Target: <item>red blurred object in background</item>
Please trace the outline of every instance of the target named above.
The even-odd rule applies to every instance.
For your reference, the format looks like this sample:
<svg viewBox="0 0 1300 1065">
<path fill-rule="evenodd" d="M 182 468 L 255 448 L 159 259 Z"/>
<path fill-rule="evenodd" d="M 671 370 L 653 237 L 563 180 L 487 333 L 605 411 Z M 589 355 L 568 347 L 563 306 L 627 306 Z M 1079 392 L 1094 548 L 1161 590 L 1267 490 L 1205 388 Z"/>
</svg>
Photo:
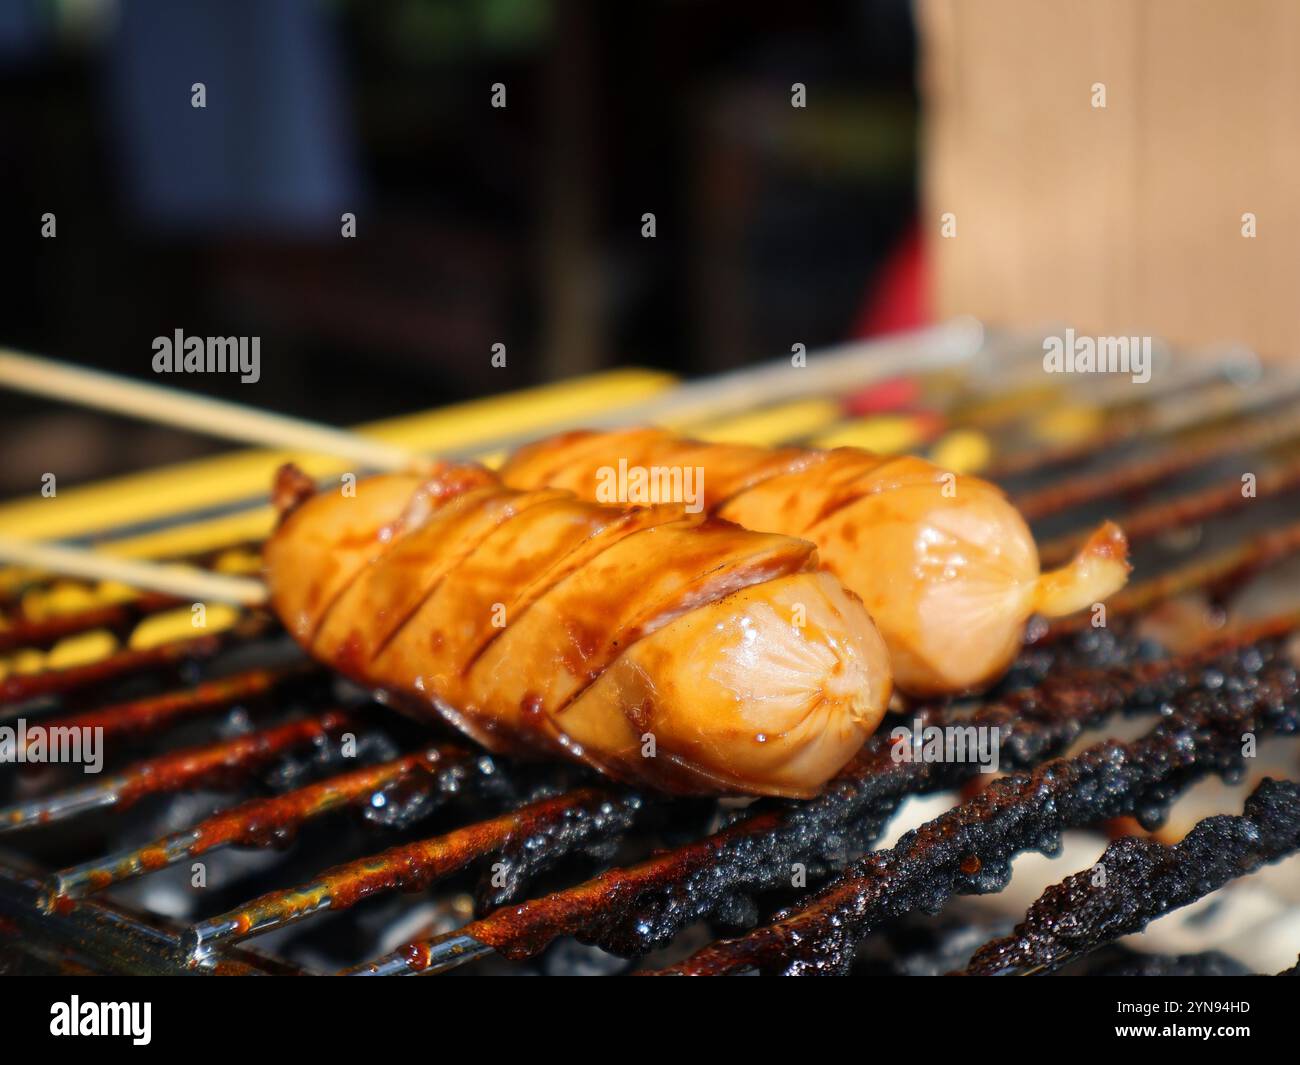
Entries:
<svg viewBox="0 0 1300 1065">
<path fill-rule="evenodd" d="M 913 225 L 895 248 L 874 280 L 870 294 L 854 325 L 853 337 L 866 337 L 912 329 L 924 325 L 929 319 L 924 280 L 925 270 L 923 246 L 918 230 Z M 914 409 L 921 398 L 920 383 L 913 377 L 894 377 L 874 384 L 845 398 L 844 406 L 847 413 L 859 416 Z"/>
<path fill-rule="evenodd" d="M 843 406 L 848 415 L 862 416 L 912 408 L 920 398 L 921 390 L 917 379 L 909 377 L 892 377 L 851 394 L 844 399 Z"/>
<path fill-rule="evenodd" d="M 865 337 L 917 328 L 931 321 L 925 281 L 924 246 L 917 228 L 912 226 L 889 257 L 875 279 L 869 296 L 853 327 L 852 336 Z"/>
</svg>

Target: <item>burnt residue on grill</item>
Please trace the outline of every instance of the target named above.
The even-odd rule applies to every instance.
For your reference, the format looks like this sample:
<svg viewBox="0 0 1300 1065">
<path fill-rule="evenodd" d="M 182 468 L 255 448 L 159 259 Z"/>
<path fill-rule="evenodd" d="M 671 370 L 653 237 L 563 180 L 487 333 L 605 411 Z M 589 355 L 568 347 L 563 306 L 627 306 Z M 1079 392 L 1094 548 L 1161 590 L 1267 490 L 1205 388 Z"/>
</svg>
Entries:
<svg viewBox="0 0 1300 1065">
<path fill-rule="evenodd" d="M 819 798 L 809 802 L 766 806 L 709 837 L 628 868 L 613 869 L 584 884 L 503 909 L 465 927 L 458 933 L 516 960 L 536 954 L 564 934 L 626 956 L 641 955 L 668 942 L 680 928 L 743 900 L 748 893 L 789 884 L 793 863 L 803 863 L 810 877 L 838 867 L 871 844 L 906 796 L 950 788 L 976 774 L 978 766 L 961 762 L 894 762 L 889 737 L 879 732 L 846 773 Z M 1181 694 L 1275 663 L 1282 648 L 1270 625 L 1260 626 L 1267 638 L 1237 646 L 1215 647 L 1182 658 L 1135 664 L 1124 670 L 1102 673 L 1080 670 L 1055 676 L 1051 683 L 984 705 L 969 716 L 949 718 L 944 708 L 933 707 L 922 713 L 926 725 L 951 721 L 999 728 L 1003 764 L 1028 767 L 1064 749 L 1084 731 L 1117 712 L 1153 710 Z M 417 970 L 429 963 L 431 944 L 417 944 L 409 953 L 409 966 Z"/>
<path fill-rule="evenodd" d="M 434 747 L 374 765 L 366 766 L 274 797 L 254 799 L 218 813 L 185 830 L 126 851 L 60 871 L 50 878 L 47 888 L 49 908 L 180 861 L 196 858 L 217 848 L 227 846 L 286 846 L 303 824 L 339 808 L 360 803 L 387 805 L 388 790 L 400 785 L 418 786 L 424 793 L 444 796 L 468 791 L 470 778 L 489 778 L 496 774 L 495 762 L 485 756 L 477 757 L 457 747 Z"/>
<path fill-rule="evenodd" d="M 475 913 L 488 913 L 521 898 L 526 890 L 561 857 L 580 849 L 587 855 L 605 862 L 615 856 L 619 844 L 632 828 L 646 820 L 646 814 L 665 810 L 662 796 L 638 794 L 623 788 L 611 793 L 594 813 L 582 812 L 578 819 L 568 815 L 552 828 L 558 853 L 552 856 L 545 837 L 539 833 L 516 832 L 503 841 L 498 850 L 499 858 L 488 874 L 481 876 L 474 895 Z M 693 823 L 686 812 L 690 805 L 684 803 L 674 809 L 676 816 Z"/>
<path fill-rule="evenodd" d="M 188 958 L 195 963 L 209 956 L 214 944 L 237 941 L 326 910 L 344 910 L 373 895 L 394 890 L 417 892 L 451 873 L 499 854 L 519 840 L 533 853 L 529 860 L 532 873 L 538 872 L 575 850 L 628 829 L 644 803 L 638 796 L 589 787 L 532 803 L 502 815 L 433 838 L 415 841 L 326 871 L 307 884 L 265 895 L 233 911 L 205 921 L 187 931 L 183 941 Z"/>
<path fill-rule="evenodd" d="M 290 722 L 237 737 L 231 740 L 190 750 L 170 753 L 134 766 L 122 777 L 123 785 L 118 789 L 119 803 L 128 804 L 148 794 L 175 790 L 201 783 L 210 784 L 239 779 L 267 764 L 286 751 L 304 745 L 321 743 L 352 725 L 351 717 L 343 711 L 332 711 L 315 718 Z"/>
<path fill-rule="evenodd" d="M 1064 830 L 1131 813 L 1147 828 L 1160 824 L 1171 802 L 1187 785 L 1213 772 L 1231 781 L 1242 772 L 1242 735 L 1291 734 L 1300 726 L 1300 690 L 1294 665 L 1276 661 L 1224 674 L 1213 690 L 1199 689 L 1180 697 L 1150 734 L 1132 743 L 1102 742 L 1073 758 L 1052 760 L 1029 773 L 1019 773 L 997 780 L 976 797 L 908 834 L 892 850 L 870 854 L 807 903 L 738 939 L 719 942 L 664 972 L 714 975 L 753 968 L 791 973 L 836 972 L 848 969 L 859 940 L 882 922 L 915 909 L 934 913 L 954 894 L 1000 891 L 1010 877 L 1010 859 L 1025 850 L 1055 851 Z M 972 857 L 978 858 L 978 872 L 966 872 Z"/>
<path fill-rule="evenodd" d="M 1178 843 L 1170 848 L 1150 839 L 1127 837 L 1111 843 L 1093 868 L 1082 871 L 1047 889 L 1010 936 L 988 943 L 974 954 L 965 972 L 968 976 L 1050 972 L 1109 941 L 1142 930 L 1152 919 L 1195 901 L 1231 880 L 1300 849 L 1300 785 L 1266 779 L 1247 799 L 1242 816 L 1221 815 L 1201 821 Z"/>
<path fill-rule="evenodd" d="M 372 802 L 389 788 L 418 779 L 420 788 L 450 791 L 460 787 L 464 766 L 473 760 L 469 752 L 454 748 L 433 748 L 373 766 L 365 767 L 271 799 L 256 800 L 217 814 L 194 828 L 196 853 L 227 845 L 263 845 L 285 843 L 294 830 L 304 822 L 325 812 L 364 798 Z"/>
</svg>

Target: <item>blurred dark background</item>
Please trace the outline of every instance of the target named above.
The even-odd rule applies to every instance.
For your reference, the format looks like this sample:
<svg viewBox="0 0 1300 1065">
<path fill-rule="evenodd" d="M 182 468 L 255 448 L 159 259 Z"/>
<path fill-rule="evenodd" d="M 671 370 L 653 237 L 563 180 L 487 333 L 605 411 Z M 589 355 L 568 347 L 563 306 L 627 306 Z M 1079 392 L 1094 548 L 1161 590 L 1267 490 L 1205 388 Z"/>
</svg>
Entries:
<svg viewBox="0 0 1300 1065">
<path fill-rule="evenodd" d="M 261 336 L 261 381 L 243 386 L 235 374 L 173 375 L 162 383 L 338 424 L 351 424 L 621 365 L 646 365 L 695 376 L 845 339 L 880 327 L 872 296 L 914 257 L 917 111 L 913 28 L 908 0 L 773 4 L 694 0 L 627 5 L 588 0 L 0 0 L 0 186 L 6 270 L 0 293 L 0 345 L 151 379 L 152 338 L 168 334 Z M 0 392 L 0 495 L 35 492 L 41 470 L 60 468 L 62 485 L 185 458 L 228 445 Z M 491 368 L 491 345 L 506 344 L 508 367 Z M 356 214 L 356 238 L 341 236 L 343 212 Z M 806 85 L 807 107 L 791 106 L 793 83 Z M 192 85 L 204 83 L 206 107 L 192 107 Z M 641 236 L 644 213 L 655 214 L 655 238 Z M 44 214 L 55 215 L 56 237 L 42 237 Z M 506 107 L 491 106 L 496 83 L 505 86 Z"/>
</svg>

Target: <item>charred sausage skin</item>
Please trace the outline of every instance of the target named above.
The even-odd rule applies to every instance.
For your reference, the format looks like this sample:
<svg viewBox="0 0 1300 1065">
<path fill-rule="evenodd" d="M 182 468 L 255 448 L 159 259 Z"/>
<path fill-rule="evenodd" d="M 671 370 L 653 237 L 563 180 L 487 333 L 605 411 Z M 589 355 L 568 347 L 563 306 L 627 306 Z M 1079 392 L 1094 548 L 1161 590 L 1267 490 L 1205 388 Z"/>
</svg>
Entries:
<svg viewBox="0 0 1300 1065">
<path fill-rule="evenodd" d="M 860 601 L 817 565 L 814 545 L 787 536 L 759 533 L 678 506 L 618 507 L 583 501 L 560 489 L 513 490 L 476 467 L 444 467 L 425 475 L 384 475 L 357 482 L 354 496 L 331 491 L 308 495 L 292 468 L 282 471 L 275 497 L 286 501 L 281 523 L 264 548 L 272 607 L 312 656 L 406 704 L 437 713 L 494 751 L 573 758 L 618 779 L 677 793 L 810 796 L 854 755 L 882 718 L 891 691 L 888 652 Z"/>
<path fill-rule="evenodd" d="M 889 647 L 896 686 L 915 697 L 979 690 L 1002 676 L 1022 644 L 1025 621 L 1035 612 L 1054 617 L 1080 610 L 1111 595 L 1127 581 L 1127 546 L 1121 530 L 1109 522 L 1097 530 L 1069 566 L 1040 574 L 1037 547 L 1025 521 L 995 485 L 976 477 L 957 475 L 912 456 L 882 456 L 849 447 L 826 451 L 797 448 L 776 449 L 695 441 L 659 429 L 640 428 L 607 432 L 572 432 L 527 446 L 510 457 L 501 471 L 504 482 L 517 488 L 559 487 L 591 500 L 605 496 L 619 469 L 702 470 L 704 510 L 749 528 L 805 538 L 817 544 L 822 565 L 862 599 Z"/>
</svg>

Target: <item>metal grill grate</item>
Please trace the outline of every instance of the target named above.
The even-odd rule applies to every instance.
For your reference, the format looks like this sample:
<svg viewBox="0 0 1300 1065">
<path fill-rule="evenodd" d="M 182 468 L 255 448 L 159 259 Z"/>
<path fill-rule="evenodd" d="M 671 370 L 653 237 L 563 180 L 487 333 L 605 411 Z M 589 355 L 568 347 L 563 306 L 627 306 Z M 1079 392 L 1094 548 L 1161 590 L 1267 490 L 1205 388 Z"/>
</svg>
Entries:
<svg viewBox="0 0 1300 1065">
<path fill-rule="evenodd" d="M 111 971 L 259 972 L 341 967 L 352 973 L 437 973 L 474 961 L 526 965 L 575 939 L 677 973 L 844 971 L 911 921 L 935 931 L 952 896 L 1001 892 L 1018 853 L 1058 849 L 1062 834 L 1130 815 L 1155 830 L 1179 795 L 1204 776 L 1248 777 L 1241 736 L 1293 735 L 1300 723 L 1296 494 L 1300 481 L 1300 382 L 1273 371 L 1242 380 L 1239 360 L 1185 359 L 1143 391 L 1070 379 L 1044 398 L 1033 345 L 997 339 L 965 364 L 918 374 L 919 391 L 942 411 L 941 435 L 906 441 L 951 457 L 974 439 L 1039 534 L 1045 561 L 1058 561 L 1099 514 L 1119 516 L 1137 552 L 1137 582 L 1110 602 L 1102 629 L 1087 616 L 1036 627 L 1008 680 L 982 700 L 909 709 L 925 723 L 998 726 L 1002 765 L 1013 770 L 880 850 L 871 850 L 909 799 L 968 789 L 980 776 L 972 763 L 894 761 L 887 724 L 822 796 L 811 802 L 707 803 L 633 794 L 569 767 L 514 765 L 417 726 L 305 664 L 268 618 L 253 611 L 221 633 L 120 650 L 81 665 L 13 671 L 0 682 L 0 725 L 28 719 L 47 727 L 98 727 L 130 758 L 90 786 L 4 768 L 9 804 L 0 815 L 0 948 L 40 966 Z M 1047 891 L 1009 937 L 963 925 L 964 956 L 949 967 L 974 973 L 1051 971 L 1089 956 L 1134 971 L 1215 971 L 1220 955 L 1134 959 L 1109 943 L 1300 846 L 1296 784 L 1254 781 L 1244 814 L 1202 820 L 1180 843 L 1119 839 L 1100 861 L 1126 873 L 1099 888 L 1086 869 Z M 155 595 L 48 617 L 28 617 L 22 598 L 49 588 L 41 577 L 11 581 L 0 651 L 12 657 L 104 629 L 120 635 L 177 604 Z M 811 438 L 915 429 L 906 410 L 851 417 L 875 369 L 863 359 L 855 376 L 839 362 L 823 396 L 834 419 Z M 226 867 L 230 890 L 190 891 L 168 919 L 131 888 L 228 852 L 255 859 Z M 745 432 L 764 443 L 781 440 L 782 406 L 762 410 L 760 389 Z M 1128 742 L 1087 733 L 1146 716 L 1156 724 Z M 748 928 L 735 938 L 704 943 L 701 932 Z M 683 393 L 698 429 L 699 386 Z M 406 891 L 418 904 L 374 908 Z M 334 935 L 294 937 L 332 920 Z M 577 965 L 610 966 L 604 955 L 585 954 Z M 196 816 L 196 793 L 217 806 Z M 811 886 L 792 889 L 792 868 Z"/>
</svg>

